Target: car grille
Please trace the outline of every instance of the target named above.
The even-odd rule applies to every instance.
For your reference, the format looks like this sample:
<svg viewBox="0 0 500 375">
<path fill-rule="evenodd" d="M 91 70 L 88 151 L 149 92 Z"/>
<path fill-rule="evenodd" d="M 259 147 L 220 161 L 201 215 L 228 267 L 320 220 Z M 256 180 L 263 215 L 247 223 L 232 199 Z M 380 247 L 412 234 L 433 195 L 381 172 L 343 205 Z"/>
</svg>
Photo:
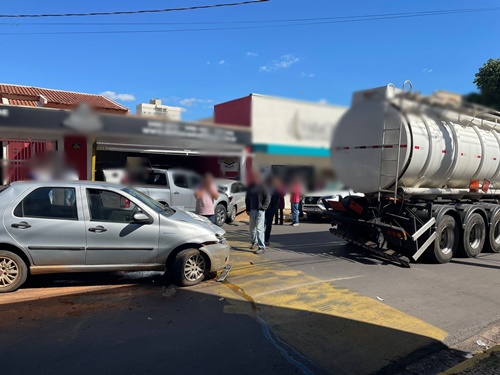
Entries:
<svg viewBox="0 0 500 375">
<path fill-rule="evenodd" d="M 305 204 L 315 204 L 319 201 L 321 197 L 305 197 Z"/>
</svg>

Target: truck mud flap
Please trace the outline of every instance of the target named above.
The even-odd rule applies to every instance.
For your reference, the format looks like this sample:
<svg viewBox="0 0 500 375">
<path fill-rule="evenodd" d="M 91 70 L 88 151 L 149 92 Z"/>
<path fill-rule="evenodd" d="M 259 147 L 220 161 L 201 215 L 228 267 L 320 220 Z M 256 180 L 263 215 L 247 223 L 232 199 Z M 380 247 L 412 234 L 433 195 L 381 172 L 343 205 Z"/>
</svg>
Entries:
<svg viewBox="0 0 500 375">
<path fill-rule="evenodd" d="M 362 242 L 362 240 L 358 240 L 351 237 L 338 232 L 335 228 L 330 228 L 330 232 L 334 235 L 345 240 L 362 248 L 368 251 L 378 257 L 386 260 L 405 268 L 411 268 L 409 260 L 403 256 L 399 256 L 388 253 L 389 250 L 385 251 L 378 249 L 375 244 L 371 246 L 367 244 Z"/>
</svg>

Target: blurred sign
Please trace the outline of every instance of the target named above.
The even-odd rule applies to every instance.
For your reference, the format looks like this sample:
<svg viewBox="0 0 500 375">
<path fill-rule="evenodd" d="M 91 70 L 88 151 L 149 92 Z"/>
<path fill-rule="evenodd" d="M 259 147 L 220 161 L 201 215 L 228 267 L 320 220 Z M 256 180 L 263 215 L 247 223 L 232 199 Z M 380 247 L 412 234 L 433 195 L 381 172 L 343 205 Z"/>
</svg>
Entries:
<svg viewBox="0 0 500 375">
<path fill-rule="evenodd" d="M 221 171 L 224 172 L 238 172 L 239 170 L 239 159 L 235 158 L 220 158 Z"/>
</svg>

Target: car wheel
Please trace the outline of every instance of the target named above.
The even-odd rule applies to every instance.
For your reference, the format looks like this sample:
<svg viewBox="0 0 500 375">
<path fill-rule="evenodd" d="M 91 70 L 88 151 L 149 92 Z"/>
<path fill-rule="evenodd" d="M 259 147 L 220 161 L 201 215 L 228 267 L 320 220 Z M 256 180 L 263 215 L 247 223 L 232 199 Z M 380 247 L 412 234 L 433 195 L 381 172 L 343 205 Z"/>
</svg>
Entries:
<svg viewBox="0 0 500 375">
<path fill-rule="evenodd" d="M 434 251 L 429 251 L 429 254 L 434 262 L 443 264 L 449 262 L 455 254 L 459 243 L 459 230 L 454 218 L 448 215 L 444 215 L 439 221 L 436 230 L 437 237 L 434 242 Z"/>
<path fill-rule="evenodd" d="M 216 207 L 215 211 L 216 219 L 216 225 L 220 227 L 224 224 L 227 218 L 227 209 L 222 204 L 218 204 Z"/>
<path fill-rule="evenodd" d="M 208 263 L 204 256 L 196 249 L 186 249 L 178 253 L 173 264 L 173 276 L 176 284 L 180 286 L 192 286 L 201 282 L 209 272 Z"/>
<path fill-rule="evenodd" d="M 236 216 L 237 212 L 237 207 L 235 206 L 233 206 L 229 215 L 228 214 L 227 223 L 231 223 L 235 221 Z"/>
<path fill-rule="evenodd" d="M 481 215 L 477 213 L 473 213 L 468 219 L 464 227 L 463 233 L 462 252 L 468 257 L 476 257 L 482 250 L 485 242 L 486 236 L 486 228 L 485 223 Z"/>
<path fill-rule="evenodd" d="M 28 273 L 28 269 L 26 264 L 19 256 L 14 253 L 7 251 L 0 251 L 0 293 L 12 292 L 16 290 L 26 281 Z"/>
</svg>

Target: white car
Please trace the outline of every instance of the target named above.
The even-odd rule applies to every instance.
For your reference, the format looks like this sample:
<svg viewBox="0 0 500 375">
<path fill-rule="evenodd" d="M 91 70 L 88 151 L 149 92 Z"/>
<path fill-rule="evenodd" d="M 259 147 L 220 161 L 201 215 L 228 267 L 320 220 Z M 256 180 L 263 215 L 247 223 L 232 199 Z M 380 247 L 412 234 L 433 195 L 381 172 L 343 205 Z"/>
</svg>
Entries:
<svg viewBox="0 0 500 375">
<path fill-rule="evenodd" d="M 245 211 L 246 207 L 245 201 L 246 191 L 247 190 L 245 185 L 238 181 L 226 179 L 216 179 L 216 184 L 218 185 L 219 191 L 227 195 L 228 197 L 228 207 L 227 222 L 230 223 L 234 221 L 237 215 Z"/>
<path fill-rule="evenodd" d="M 303 206 L 303 210 L 307 215 L 309 219 L 313 220 L 322 218 L 326 216 L 326 209 L 323 202 L 323 199 L 330 201 L 338 201 L 347 196 L 358 196 L 362 197 L 364 194 L 355 192 L 349 189 L 340 189 L 338 190 L 328 190 L 313 192 L 306 194 L 304 198 Z"/>
</svg>

